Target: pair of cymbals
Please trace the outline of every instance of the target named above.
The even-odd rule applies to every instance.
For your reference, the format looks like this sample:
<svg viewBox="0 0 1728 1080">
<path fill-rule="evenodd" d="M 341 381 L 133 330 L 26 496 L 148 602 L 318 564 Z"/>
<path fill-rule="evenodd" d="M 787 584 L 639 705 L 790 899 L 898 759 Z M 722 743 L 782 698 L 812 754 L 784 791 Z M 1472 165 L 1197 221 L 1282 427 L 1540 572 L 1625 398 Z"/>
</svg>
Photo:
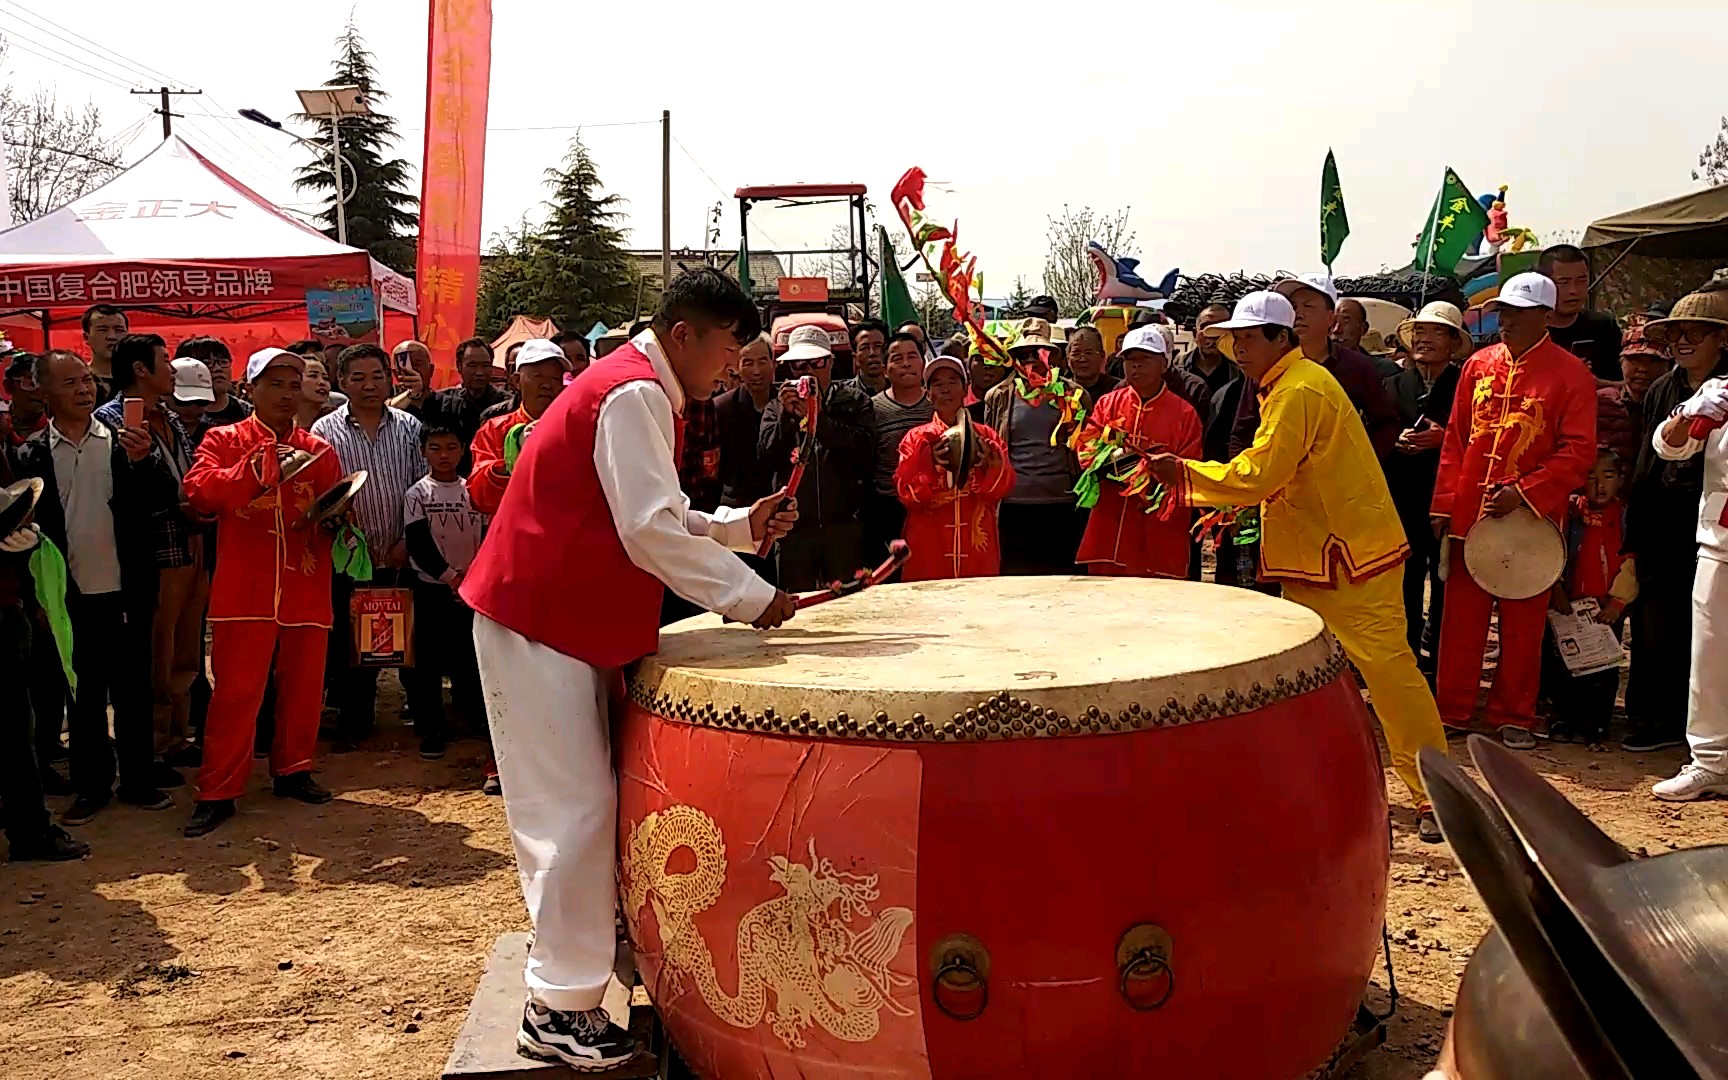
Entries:
<svg viewBox="0 0 1728 1080">
<path fill-rule="evenodd" d="M 957 423 L 945 430 L 942 439 L 946 447 L 948 466 L 956 489 L 964 486 L 976 461 L 978 439 L 974 430 L 974 422 L 969 412 L 962 410 Z"/>
<path fill-rule="evenodd" d="M 1467 968 L 1456 1009 L 1451 1044 L 1458 1075 L 1466 1080 L 1572 1080 L 1728 1080 L 1728 847 L 1702 848 L 1641 860 L 1632 857 L 1511 752 L 1479 735 L 1471 737 L 1468 748 L 1493 797 L 1482 791 L 1439 751 L 1423 750 L 1418 763 L 1445 837 L 1496 923 Z"/>
</svg>

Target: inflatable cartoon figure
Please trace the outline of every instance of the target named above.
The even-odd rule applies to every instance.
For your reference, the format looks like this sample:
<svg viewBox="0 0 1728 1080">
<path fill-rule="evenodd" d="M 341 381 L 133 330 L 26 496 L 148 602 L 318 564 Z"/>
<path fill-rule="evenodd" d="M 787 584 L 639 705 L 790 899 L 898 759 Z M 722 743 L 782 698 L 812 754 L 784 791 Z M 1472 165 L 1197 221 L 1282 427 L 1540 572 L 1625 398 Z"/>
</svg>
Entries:
<svg viewBox="0 0 1728 1080">
<path fill-rule="evenodd" d="M 1143 279 L 1138 269 L 1139 260 L 1131 258 L 1114 259 L 1097 241 L 1088 243 L 1087 253 L 1099 274 L 1097 303 L 1122 302 L 1131 304 L 1143 300 L 1164 300 L 1175 290 L 1180 272 L 1174 268 L 1155 287 Z"/>
</svg>

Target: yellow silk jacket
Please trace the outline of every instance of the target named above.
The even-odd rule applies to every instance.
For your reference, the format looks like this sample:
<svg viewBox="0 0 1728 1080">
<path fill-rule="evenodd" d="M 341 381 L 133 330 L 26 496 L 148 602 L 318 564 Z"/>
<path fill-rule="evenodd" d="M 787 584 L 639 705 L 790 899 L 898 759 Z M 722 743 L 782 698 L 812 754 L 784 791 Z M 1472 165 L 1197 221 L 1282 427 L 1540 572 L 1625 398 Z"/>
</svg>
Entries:
<svg viewBox="0 0 1728 1080">
<path fill-rule="evenodd" d="M 1294 349 L 1268 370 L 1260 389 L 1260 422 L 1252 445 L 1227 463 L 1183 461 L 1184 479 L 1174 497 L 1193 508 L 1261 505 L 1260 575 L 1265 579 L 1323 586 L 1333 585 L 1339 567 L 1352 583 L 1399 566 L 1409 555 L 1408 543 L 1380 465 L 1358 413 L 1335 377 Z"/>
</svg>

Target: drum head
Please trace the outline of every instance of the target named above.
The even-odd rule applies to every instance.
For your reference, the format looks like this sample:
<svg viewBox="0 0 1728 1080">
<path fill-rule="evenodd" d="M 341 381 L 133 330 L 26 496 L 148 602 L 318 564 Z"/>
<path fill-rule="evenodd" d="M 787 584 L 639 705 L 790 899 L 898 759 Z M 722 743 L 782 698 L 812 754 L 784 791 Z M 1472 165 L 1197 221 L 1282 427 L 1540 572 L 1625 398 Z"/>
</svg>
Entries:
<svg viewBox="0 0 1728 1080">
<path fill-rule="evenodd" d="M 1464 546 L 1464 563 L 1470 575 L 1483 590 L 1498 598 L 1516 600 L 1534 597 L 1550 589 L 1561 578 L 1566 562 L 1565 544 L 1559 532 L 1551 522 L 1522 507 L 1504 516 L 1484 518 L 1471 528 Z"/>
<path fill-rule="evenodd" d="M 1160 726 L 1245 712 L 1331 684 L 1343 663 L 1320 619 L 1306 608 L 1256 592 L 1183 581 L 1100 577 L 996 577 L 884 585 L 802 612 L 777 630 L 761 632 L 705 614 L 664 628 L 657 653 L 642 660 L 631 683 L 636 700 L 667 716 L 708 722 L 710 709 L 821 722 L 841 716 L 866 724 L 883 715 L 892 723 L 942 724 L 958 716 L 997 738 L 1034 737 L 1062 730 L 1133 730 L 1133 719 Z M 1010 711 L 1008 722 L 985 714 Z"/>
</svg>

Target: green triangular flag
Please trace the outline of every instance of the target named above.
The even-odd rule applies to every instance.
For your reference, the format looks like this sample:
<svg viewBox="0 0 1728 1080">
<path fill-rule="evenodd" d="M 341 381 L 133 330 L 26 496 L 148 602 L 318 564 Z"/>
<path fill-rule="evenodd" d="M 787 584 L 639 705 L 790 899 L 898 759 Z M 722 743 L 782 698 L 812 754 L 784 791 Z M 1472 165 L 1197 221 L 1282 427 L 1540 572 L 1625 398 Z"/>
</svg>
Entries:
<svg viewBox="0 0 1728 1080">
<path fill-rule="evenodd" d="M 887 230 L 878 224 L 879 256 L 881 267 L 881 304 L 880 317 L 889 327 L 894 328 L 918 320 L 918 313 L 899 269 Z"/>
<path fill-rule="evenodd" d="M 745 239 L 741 237 L 737 258 L 737 266 L 736 277 L 742 289 L 747 296 L 752 296 L 752 285 L 749 268 L 747 244 Z"/>
<path fill-rule="evenodd" d="M 77 681 L 73 665 L 73 632 L 66 601 L 68 581 L 68 569 L 63 555 L 46 535 L 41 535 L 35 549 L 29 557 L 28 566 L 33 582 L 37 601 L 46 616 L 69 689 L 75 696 L 77 688 Z"/>
<path fill-rule="evenodd" d="M 1455 172 L 1448 168 L 1441 188 L 1425 222 L 1414 256 L 1414 268 L 1422 271 L 1452 274 L 1477 237 L 1486 229 L 1488 222 L 1486 213 Z"/>
<path fill-rule="evenodd" d="M 1321 261 L 1330 271 L 1333 263 L 1350 231 L 1349 225 L 1333 152 L 1329 149 L 1324 162 L 1320 198 Z"/>
</svg>

